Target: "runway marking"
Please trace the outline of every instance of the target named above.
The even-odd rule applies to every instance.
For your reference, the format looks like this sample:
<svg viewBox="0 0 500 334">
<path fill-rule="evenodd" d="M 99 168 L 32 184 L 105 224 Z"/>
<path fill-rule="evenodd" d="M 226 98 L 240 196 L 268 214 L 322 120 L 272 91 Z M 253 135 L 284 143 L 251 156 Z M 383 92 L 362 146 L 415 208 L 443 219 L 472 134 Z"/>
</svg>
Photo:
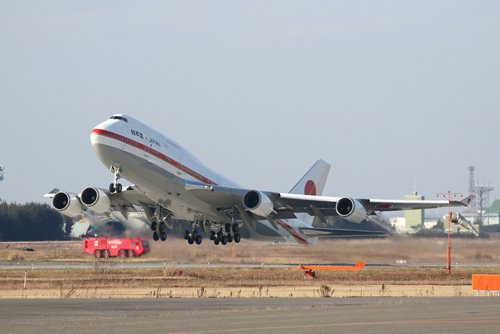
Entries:
<svg viewBox="0 0 500 334">
<path fill-rule="evenodd" d="M 464 324 L 472 324 L 479 323 L 483 324 L 487 320 L 489 324 L 496 323 L 500 323 L 500 318 L 496 317 L 486 317 L 478 318 L 477 317 L 468 319 L 458 318 L 427 320 L 429 319 L 414 320 L 379 321 L 367 322 L 341 323 L 319 324 L 296 325 L 284 326 L 253 327 L 230 329 L 221 329 L 197 331 L 167 332 L 170 334 L 197 334 L 220 333 L 247 332 L 273 330 L 288 329 L 312 329 L 317 328 L 340 327 L 371 326 L 375 325 L 378 326 L 403 325 L 442 324 L 446 324 L 450 323 L 455 324 L 459 323 Z"/>
</svg>

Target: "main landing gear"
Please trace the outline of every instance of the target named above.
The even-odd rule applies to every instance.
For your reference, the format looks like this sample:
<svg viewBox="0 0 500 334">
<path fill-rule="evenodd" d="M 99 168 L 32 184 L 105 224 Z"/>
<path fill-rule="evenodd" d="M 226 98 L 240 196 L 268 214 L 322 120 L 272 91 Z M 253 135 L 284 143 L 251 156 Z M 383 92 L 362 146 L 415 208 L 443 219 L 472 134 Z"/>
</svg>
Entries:
<svg viewBox="0 0 500 334">
<path fill-rule="evenodd" d="M 118 193 L 122 192 L 122 185 L 117 181 L 121 178 L 120 173 L 120 168 L 115 166 L 113 166 L 110 168 L 114 175 L 114 182 L 109 185 L 109 192 L 112 193 Z"/>
<path fill-rule="evenodd" d="M 216 246 L 220 244 L 225 245 L 232 242 L 239 243 L 241 239 L 239 232 L 239 225 L 236 223 L 231 224 L 227 223 L 217 231 L 211 230 L 209 233 L 209 239 L 213 241 Z M 185 240 L 190 244 L 195 244 L 200 245 L 202 242 L 202 235 L 198 232 L 196 223 L 190 231 L 186 229 L 184 236 Z"/>
<path fill-rule="evenodd" d="M 196 229 L 194 229 L 194 230 L 190 232 L 186 230 L 185 233 L 184 237 L 188 242 L 190 244 L 197 243 L 195 244 L 200 245 L 202 242 L 202 237 Z"/>
<path fill-rule="evenodd" d="M 166 230 L 167 226 L 166 220 L 171 220 L 170 216 L 168 216 L 158 223 L 159 222 L 153 221 L 151 224 L 151 228 L 153 231 L 153 239 L 156 241 L 160 240 L 165 241 L 167 238 L 167 234 Z"/>
<path fill-rule="evenodd" d="M 239 243 L 241 239 L 239 232 L 239 226 L 236 222 L 232 224 L 228 223 L 225 224 L 223 229 L 221 228 L 218 232 L 212 231 L 210 233 L 209 238 L 213 241 L 216 246 L 220 244 L 225 245 L 232 242 Z"/>
<path fill-rule="evenodd" d="M 156 241 L 160 240 L 165 241 L 167 238 L 167 227 L 172 230 L 172 213 L 168 210 L 157 204 L 154 209 L 147 206 L 143 206 L 144 211 L 147 217 L 150 222 L 150 227 L 153 232 L 153 239 Z"/>
</svg>

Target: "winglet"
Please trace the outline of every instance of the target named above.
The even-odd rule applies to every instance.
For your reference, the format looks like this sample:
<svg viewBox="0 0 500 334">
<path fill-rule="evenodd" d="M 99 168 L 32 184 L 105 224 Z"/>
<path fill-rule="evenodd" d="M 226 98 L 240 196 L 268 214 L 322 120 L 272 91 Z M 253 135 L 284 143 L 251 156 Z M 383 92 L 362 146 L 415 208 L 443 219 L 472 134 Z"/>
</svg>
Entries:
<svg viewBox="0 0 500 334">
<path fill-rule="evenodd" d="M 475 195 L 471 195 L 467 197 L 460 201 L 461 205 L 466 206 L 468 206 L 475 197 Z"/>
<path fill-rule="evenodd" d="M 44 194 L 43 198 L 53 198 L 55 194 L 59 192 L 60 190 L 57 188 L 55 188 L 48 193 Z"/>
</svg>

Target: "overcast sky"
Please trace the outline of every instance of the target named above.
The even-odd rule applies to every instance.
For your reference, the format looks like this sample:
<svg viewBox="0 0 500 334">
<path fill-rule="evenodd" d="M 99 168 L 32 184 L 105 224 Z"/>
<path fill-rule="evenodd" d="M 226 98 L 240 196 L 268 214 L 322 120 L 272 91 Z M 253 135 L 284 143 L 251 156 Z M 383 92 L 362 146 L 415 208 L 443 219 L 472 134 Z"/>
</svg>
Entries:
<svg viewBox="0 0 500 334">
<path fill-rule="evenodd" d="M 454 191 L 468 193 L 468 165 L 476 166 L 476 180 L 497 186 L 491 198 L 500 197 L 500 1 L 209 1 L 0 1 L 0 163 L 5 165 L 5 180 L 0 183 L 0 196 L 9 202 L 44 201 L 43 194 L 55 187 L 76 192 L 89 185 L 107 187 L 113 176 L 95 155 L 89 141 L 90 129 L 116 112 L 132 115 L 182 144 L 209 166 L 244 186 L 263 190 L 288 191 L 319 157 L 334 165 L 324 193 L 334 196 L 400 198 L 412 192 L 416 183 L 418 192 L 433 200 L 437 192 Z"/>
</svg>

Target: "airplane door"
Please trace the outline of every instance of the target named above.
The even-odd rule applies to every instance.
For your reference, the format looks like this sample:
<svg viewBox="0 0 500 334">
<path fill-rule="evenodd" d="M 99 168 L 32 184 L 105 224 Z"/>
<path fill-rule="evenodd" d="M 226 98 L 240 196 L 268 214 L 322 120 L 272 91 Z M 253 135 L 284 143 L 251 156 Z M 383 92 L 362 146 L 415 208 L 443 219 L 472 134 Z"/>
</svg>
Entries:
<svg viewBox="0 0 500 334">
<path fill-rule="evenodd" d="M 151 158 L 153 147 L 152 149 L 152 144 L 148 137 L 146 136 L 144 136 L 144 154 L 145 158 L 149 161 Z"/>
<path fill-rule="evenodd" d="M 175 145 L 165 140 L 162 144 L 162 153 L 165 154 L 167 163 L 167 168 L 170 172 L 172 176 L 172 182 L 176 185 L 183 184 L 180 179 L 184 177 L 182 162 L 182 158 L 179 151 L 179 148 Z"/>
</svg>

